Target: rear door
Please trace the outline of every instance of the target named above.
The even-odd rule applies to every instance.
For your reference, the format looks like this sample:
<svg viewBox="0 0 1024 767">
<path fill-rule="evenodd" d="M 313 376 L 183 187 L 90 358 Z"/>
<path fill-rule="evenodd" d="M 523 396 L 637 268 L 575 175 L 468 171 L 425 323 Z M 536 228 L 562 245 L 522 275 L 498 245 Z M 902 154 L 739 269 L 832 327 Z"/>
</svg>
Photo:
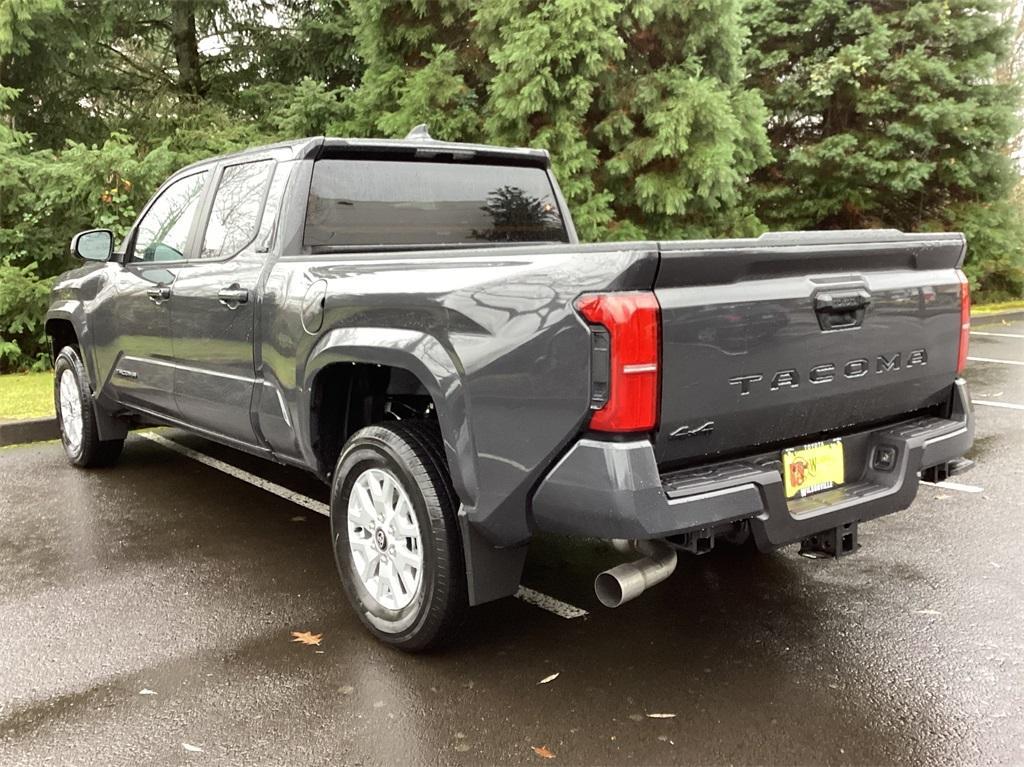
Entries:
<svg viewBox="0 0 1024 767">
<path fill-rule="evenodd" d="M 960 327 L 958 266 L 963 260 L 964 240 L 959 234 L 911 235 L 884 231 L 777 234 L 751 240 L 665 243 L 654 290 L 661 306 L 663 345 L 661 408 L 656 447 L 659 463 L 691 463 L 715 456 L 755 452 L 758 446 L 798 441 L 927 409 L 947 401 L 956 370 Z"/>
<path fill-rule="evenodd" d="M 255 379 L 254 322 L 259 282 L 268 249 L 259 238 L 262 215 L 277 163 L 271 158 L 225 164 L 219 170 L 206 218 L 201 228 L 197 252 L 186 268 L 180 270 L 174 283 L 171 318 L 175 363 L 175 397 L 182 420 L 191 426 L 249 445 L 258 443 L 251 415 L 251 403 Z"/>
</svg>

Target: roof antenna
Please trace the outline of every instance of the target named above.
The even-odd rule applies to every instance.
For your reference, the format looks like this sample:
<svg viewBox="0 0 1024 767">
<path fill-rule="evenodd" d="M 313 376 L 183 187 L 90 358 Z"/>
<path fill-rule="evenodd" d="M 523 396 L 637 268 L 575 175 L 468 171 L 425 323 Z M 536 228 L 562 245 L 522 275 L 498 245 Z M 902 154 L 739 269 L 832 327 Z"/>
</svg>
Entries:
<svg viewBox="0 0 1024 767">
<path fill-rule="evenodd" d="M 427 125 L 422 123 L 417 125 L 405 136 L 405 140 L 414 141 L 431 141 L 435 140 L 429 134 Z"/>
</svg>

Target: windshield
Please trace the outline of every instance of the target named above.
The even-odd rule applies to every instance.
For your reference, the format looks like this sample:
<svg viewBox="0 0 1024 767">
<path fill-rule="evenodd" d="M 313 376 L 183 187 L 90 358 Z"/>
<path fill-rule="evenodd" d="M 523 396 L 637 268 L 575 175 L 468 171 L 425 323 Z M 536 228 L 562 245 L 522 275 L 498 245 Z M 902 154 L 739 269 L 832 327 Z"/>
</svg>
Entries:
<svg viewBox="0 0 1024 767">
<path fill-rule="evenodd" d="M 304 241 L 307 246 L 412 246 L 490 243 L 568 242 L 568 235 L 546 170 L 539 168 L 493 165 L 408 161 L 333 159 L 318 161 L 314 167 L 306 218 Z"/>
</svg>

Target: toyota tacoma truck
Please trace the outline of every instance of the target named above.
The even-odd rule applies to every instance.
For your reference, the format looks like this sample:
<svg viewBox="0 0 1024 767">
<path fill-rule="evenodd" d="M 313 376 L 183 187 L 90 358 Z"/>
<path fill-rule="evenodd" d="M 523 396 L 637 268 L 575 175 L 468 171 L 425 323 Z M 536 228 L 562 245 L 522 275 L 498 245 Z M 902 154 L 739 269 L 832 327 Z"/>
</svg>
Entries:
<svg viewBox="0 0 1024 767">
<path fill-rule="evenodd" d="M 679 552 L 703 554 L 718 544 L 743 544 L 765 552 L 797 542 L 808 556 L 840 556 L 857 550 L 857 524 L 910 506 L 922 479 L 937 481 L 965 469 L 974 426 L 964 380 L 970 306 L 961 233 L 906 234 L 891 230 L 773 233 L 752 239 L 580 243 L 545 151 L 436 141 L 421 126 L 402 141 L 314 137 L 218 157 L 183 168 L 161 187 L 116 248 L 113 232 L 97 228 L 74 236 L 70 251 L 87 263 L 57 280 L 45 326 L 52 343 L 57 413 L 67 458 L 76 466 L 94 468 L 116 460 L 130 428 L 153 423 L 180 427 L 242 451 L 313 472 L 330 485 L 330 538 L 345 591 L 361 621 L 379 639 L 409 651 L 452 638 L 467 607 L 516 593 L 530 539 L 542 533 L 613 540 L 632 560 L 596 576 L 599 601 L 615 607 L 672 573 Z"/>
</svg>

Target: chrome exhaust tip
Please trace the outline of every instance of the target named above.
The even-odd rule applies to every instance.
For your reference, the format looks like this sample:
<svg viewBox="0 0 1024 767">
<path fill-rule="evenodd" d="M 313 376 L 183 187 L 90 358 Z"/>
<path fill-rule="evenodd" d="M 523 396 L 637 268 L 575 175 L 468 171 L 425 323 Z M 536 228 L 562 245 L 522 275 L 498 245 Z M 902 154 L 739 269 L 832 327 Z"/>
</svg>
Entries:
<svg viewBox="0 0 1024 767">
<path fill-rule="evenodd" d="M 661 541 L 638 541 L 632 542 L 616 540 L 611 543 L 615 549 L 623 553 L 631 551 L 645 555 L 635 561 L 622 564 L 597 574 L 594 584 L 595 594 L 603 606 L 615 608 L 637 597 L 649 588 L 667 579 L 674 571 L 677 565 L 677 553 L 672 547 Z"/>
</svg>

